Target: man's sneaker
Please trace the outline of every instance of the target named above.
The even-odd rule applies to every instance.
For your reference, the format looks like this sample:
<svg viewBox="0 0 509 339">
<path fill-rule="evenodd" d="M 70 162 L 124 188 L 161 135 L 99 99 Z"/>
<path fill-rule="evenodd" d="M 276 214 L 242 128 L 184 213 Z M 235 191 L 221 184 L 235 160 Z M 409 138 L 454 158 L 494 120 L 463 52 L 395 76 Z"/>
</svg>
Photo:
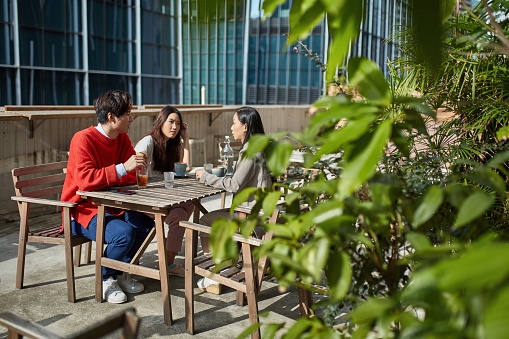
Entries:
<svg viewBox="0 0 509 339">
<path fill-rule="evenodd" d="M 108 302 L 117 304 L 126 302 L 127 301 L 127 297 L 120 287 L 118 286 L 118 282 L 113 277 L 109 277 L 106 281 L 103 281 L 103 299 Z"/>
<path fill-rule="evenodd" d="M 125 272 L 120 276 L 118 278 L 118 284 L 123 291 L 127 293 L 137 293 L 141 292 L 145 289 L 144 288 L 143 284 L 132 278 L 130 274 L 129 274 Z"/>
</svg>

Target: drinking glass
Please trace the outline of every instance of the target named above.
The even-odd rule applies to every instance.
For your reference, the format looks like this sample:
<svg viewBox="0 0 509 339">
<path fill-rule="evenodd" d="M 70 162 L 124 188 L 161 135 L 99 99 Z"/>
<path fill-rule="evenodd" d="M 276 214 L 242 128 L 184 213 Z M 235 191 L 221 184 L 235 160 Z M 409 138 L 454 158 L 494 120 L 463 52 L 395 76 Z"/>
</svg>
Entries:
<svg viewBox="0 0 509 339">
<path fill-rule="evenodd" d="M 173 188 L 174 182 L 174 172 L 164 172 L 164 177 L 165 187 L 168 188 Z"/>
<path fill-rule="evenodd" d="M 138 188 L 146 188 L 148 179 L 148 167 L 146 166 L 139 166 L 136 168 L 137 184 Z"/>
<path fill-rule="evenodd" d="M 204 166 L 204 170 L 209 173 L 212 173 L 213 164 L 211 163 L 205 163 Z"/>
</svg>

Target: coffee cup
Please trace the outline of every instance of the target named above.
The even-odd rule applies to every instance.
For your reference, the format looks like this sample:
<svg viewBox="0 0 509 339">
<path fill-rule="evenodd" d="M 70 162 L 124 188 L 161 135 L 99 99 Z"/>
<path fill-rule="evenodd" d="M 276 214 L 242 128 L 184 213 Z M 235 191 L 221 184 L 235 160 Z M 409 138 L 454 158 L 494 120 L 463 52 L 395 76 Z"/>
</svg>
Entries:
<svg viewBox="0 0 509 339">
<path fill-rule="evenodd" d="M 219 167 L 213 167 L 212 170 L 212 174 L 218 177 L 223 177 L 225 174 L 225 168 L 221 166 Z"/>
<path fill-rule="evenodd" d="M 175 171 L 175 175 L 181 177 L 186 176 L 187 172 L 187 167 L 189 166 L 185 163 L 175 163 L 174 165 Z"/>
</svg>

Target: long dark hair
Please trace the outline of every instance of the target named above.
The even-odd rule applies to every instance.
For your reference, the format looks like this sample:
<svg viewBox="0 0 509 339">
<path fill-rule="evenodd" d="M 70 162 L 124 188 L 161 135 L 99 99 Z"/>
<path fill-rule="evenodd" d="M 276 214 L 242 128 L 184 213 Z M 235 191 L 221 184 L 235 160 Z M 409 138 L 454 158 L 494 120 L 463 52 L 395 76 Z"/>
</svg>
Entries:
<svg viewBox="0 0 509 339">
<path fill-rule="evenodd" d="M 242 146 L 247 143 L 252 135 L 257 134 L 265 134 L 263 124 L 260 116 L 258 112 L 255 108 L 247 106 L 243 106 L 236 111 L 238 119 L 241 123 L 247 125 L 247 129 L 243 144 Z"/>
<path fill-rule="evenodd" d="M 161 172 L 174 170 L 174 163 L 180 161 L 182 147 L 181 142 L 181 128 L 175 137 L 175 138 L 165 141 L 165 137 L 161 129 L 162 125 L 167 121 L 169 115 L 173 113 L 178 114 L 182 128 L 183 121 L 181 113 L 175 108 L 169 105 L 162 108 L 157 117 L 152 128 L 145 136 L 150 135 L 152 136 L 154 142 L 153 159 L 153 169 Z"/>
</svg>

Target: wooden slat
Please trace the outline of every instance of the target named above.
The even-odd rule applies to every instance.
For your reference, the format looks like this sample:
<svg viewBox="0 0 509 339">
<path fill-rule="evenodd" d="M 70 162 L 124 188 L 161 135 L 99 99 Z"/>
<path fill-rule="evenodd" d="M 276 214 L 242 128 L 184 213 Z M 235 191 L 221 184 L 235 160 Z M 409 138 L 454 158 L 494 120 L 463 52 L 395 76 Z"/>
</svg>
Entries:
<svg viewBox="0 0 509 339">
<path fill-rule="evenodd" d="M 194 264 L 197 265 L 211 259 L 211 254 L 206 254 L 199 257 L 196 257 L 194 260 Z"/>
<path fill-rule="evenodd" d="M 60 174 L 56 174 L 50 175 L 37 177 L 37 178 L 22 180 L 18 181 L 15 186 L 16 188 L 21 189 L 29 187 L 37 186 L 46 184 L 58 182 L 62 182 L 65 180 L 66 174 L 64 173 L 58 173 Z"/>
<path fill-rule="evenodd" d="M 230 278 L 234 281 L 238 282 L 245 281 L 245 272 L 242 272 L 238 274 Z"/>
<path fill-rule="evenodd" d="M 182 221 L 178 224 L 183 227 L 190 228 L 194 230 L 210 234 L 211 230 L 211 227 L 194 223 L 186 221 Z M 260 246 L 263 244 L 263 240 L 254 238 L 244 238 L 242 235 L 238 234 L 234 234 L 232 237 L 233 240 L 238 242 L 245 243 L 255 246 Z"/>
<path fill-rule="evenodd" d="M 197 266 L 203 269 L 207 269 L 207 270 L 213 267 L 214 267 L 214 263 L 212 259 L 211 259 L 209 260 L 208 260 L 204 262 L 203 262 L 198 265 Z"/>
<path fill-rule="evenodd" d="M 61 207 L 69 207 L 71 208 L 77 205 L 76 203 L 54 200 L 36 198 L 39 196 L 44 196 L 52 194 L 56 194 L 61 193 L 61 186 L 57 187 L 53 187 L 30 192 L 24 194 L 24 196 L 14 196 L 10 198 L 15 201 L 49 205 Z M 33 194 L 36 197 L 32 197 Z"/>
<path fill-rule="evenodd" d="M 19 168 L 16 168 L 12 170 L 12 174 L 15 176 L 20 176 L 27 175 L 44 172 L 59 170 L 61 170 L 67 167 L 67 161 L 63 161 L 61 162 L 57 162 L 45 164 L 31 166 Z"/>
<path fill-rule="evenodd" d="M 224 277 L 231 277 L 236 274 L 240 272 L 240 271 L 241 270 L 236 267 L 229 267 L 229 268 L 224 270 L 220 272 L 220 275 Z"/>
</svg>

